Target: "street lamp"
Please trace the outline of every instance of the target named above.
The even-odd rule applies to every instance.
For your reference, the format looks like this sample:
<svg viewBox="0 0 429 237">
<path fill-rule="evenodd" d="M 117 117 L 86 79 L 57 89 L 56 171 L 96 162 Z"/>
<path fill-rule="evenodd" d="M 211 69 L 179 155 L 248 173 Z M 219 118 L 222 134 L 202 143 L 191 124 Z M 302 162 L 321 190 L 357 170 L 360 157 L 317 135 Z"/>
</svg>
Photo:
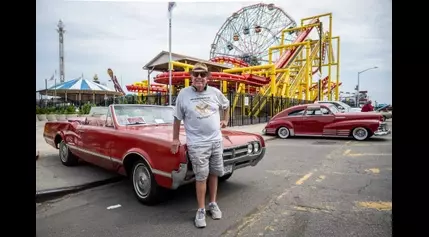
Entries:
<svg viewBox="0 0 429 237">
<path fill-rule="evenodd" d="M 357 80 L 357 84 L 356 91 L 357 89 L 356 98 L 355 104 L 356 102 L 356 106 L 357 108 L 359 104 L 358 101 L 359 97 L 360 85 L 360 74 L 364 73 L 365 72 L 373 69 L 377 69 L 378 67 L 376 66 L 374 67 L 368 68 L 364 70 L 358 72 Z"/>
</svg>

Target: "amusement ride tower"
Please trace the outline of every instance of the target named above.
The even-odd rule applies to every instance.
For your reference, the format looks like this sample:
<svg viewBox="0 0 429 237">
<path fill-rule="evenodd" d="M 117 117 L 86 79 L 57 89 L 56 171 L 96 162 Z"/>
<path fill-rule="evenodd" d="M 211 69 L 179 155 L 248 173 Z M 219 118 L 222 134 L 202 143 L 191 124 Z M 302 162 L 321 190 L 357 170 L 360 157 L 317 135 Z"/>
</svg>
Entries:
<svg viewBox="0 0 429 237">
<path fill-rule="evenodd" d="M 65 34 L 64 25 L 62 21 L 63 20 L 59 20 L 57 31 L 59 35 L 59 63 L 60 83 L 62 83 L 65 81 L 64 62 L 64 32 Z"/>
</svg>

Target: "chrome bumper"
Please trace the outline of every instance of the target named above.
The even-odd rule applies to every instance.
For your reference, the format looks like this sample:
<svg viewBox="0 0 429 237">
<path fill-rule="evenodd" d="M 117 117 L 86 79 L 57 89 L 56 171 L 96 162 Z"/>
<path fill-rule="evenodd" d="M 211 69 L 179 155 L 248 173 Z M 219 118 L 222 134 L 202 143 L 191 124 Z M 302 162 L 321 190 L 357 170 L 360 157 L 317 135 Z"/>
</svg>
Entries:
<svg viewBox="0 0 429 237">
<path fill-rule="evenodd" d="M 236 158 L 231 159 L 227 160 L 224 160 L 224 166 L 228 165 L 232 165 L 232 171 L 249 166 L 255 166 L 261 161 L 265 154 L 266 148 L 264 147 L 262 148 L 261 148 L 260 152 L 255 154 L 250 154 Z M 185 184 L 193 182 L 195 180 L 194 178 L 187 180 L 186 178 L 188 174 L 188 164 L 182 163 L 181 163 L 176 171 L 173 171 L 171 174 L 172 182 L 171 189 L 176 189 L 181 186 Z"/>
<path fill-rule="evenodd" d="M 387 124 L 386 122 L 382 122 L 382 124 L 381 122 L 378 129 L 375 133 L 374 131 L 374 136 L 385 136 L 389 134 L 391 134 L 391 130 L 389 129 Z"/>
<path fill-rule="evenodd" d="M 383 130 L 379 130 L 375 132 L 374 131 L 374 136 L 385 136 L 391 134 L 391 130 L 389 128 L 388 130 L 384 130 L 383 132 Z"/>
</svg>

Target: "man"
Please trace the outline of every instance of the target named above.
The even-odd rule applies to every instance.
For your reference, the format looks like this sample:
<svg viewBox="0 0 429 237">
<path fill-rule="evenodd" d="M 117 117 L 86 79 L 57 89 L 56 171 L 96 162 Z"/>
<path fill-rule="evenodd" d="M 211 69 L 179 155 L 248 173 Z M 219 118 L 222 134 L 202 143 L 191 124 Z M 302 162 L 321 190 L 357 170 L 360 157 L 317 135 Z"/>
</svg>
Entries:
<svg viewBox="0 0 429 237">
<path fill-rule="evenodd" d="M 223 141 L 221 129 L 227 126 L 229 118 L 229 100 L 216 88 L 207 85 L 207 79 L 211 76 L 206 64 L 196 63 L 191 73 L 192 86 L 184 88 L 179 92 L 176 102 L 174 117 L 173 140 L 171 150 L 173 154 L 177 153 L 180 144 L 179 137 L 180 124 L 183 119 L 186 135 L 186 141 L 189 157 L 191 161 L 196 181 L 196 192 L 198 207 L 195 219 L 195 224 L 197 228 L 206 227 L 205 214 L 205 201 L 207 182 L 208 179 L 210 202 L 208 206 L 212 219 L 219 219 L 223 216 L 216 201 L 218 181 L 218 177 L 224 175 L 223 164 Z M 220 108 L 223 113 L 223 119 L 220 118 Z"/>
<path fill-rule="evenodd" d="M 361 109 L 361 112 L 369 112 L 374 111 L 374 109 L 372 105 L 372 101 L 370 100 L 368 101 L 367 102 Z"/>
</svg>

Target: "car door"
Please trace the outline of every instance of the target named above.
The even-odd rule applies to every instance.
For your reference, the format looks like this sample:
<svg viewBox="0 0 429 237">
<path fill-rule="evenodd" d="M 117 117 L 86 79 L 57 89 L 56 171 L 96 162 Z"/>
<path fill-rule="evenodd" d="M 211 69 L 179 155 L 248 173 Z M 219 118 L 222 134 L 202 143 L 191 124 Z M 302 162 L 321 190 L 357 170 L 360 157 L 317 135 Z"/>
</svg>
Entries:
<svg viewBox="0 0 429 237">
<path fill-rule="evenodd" d="M 335 119 L 335 117 L 326 107 L 322 106 L 320 108 L 312 110 L 311 111 L 307 110 L 303 117 L 302 125 L 303 127 L 303 133 L 309 135 L 321 135 L 324 133 L 324 129 L 326 125 L 331 124 Z"/>
<path fill-rule="evenodd" d="M 294 111 L 291 113 L 289 113 L 285 119 L 286 119 L 292 124 L 294 131 L 295 134 L 302 134 L 303 132 L 304 127 L 302 126 L 303 114 L 304 116 L 305 109 L 302 109 Z"/>
<path fill-rule="evenodd" d="M 86 132 L 88 128 L 86 124 L 84 123 L 82 124 L 77 126 L 76 131 L 76 132 L 73 137 L 70 138 L 72 139 L 67 139 L 67 142 L 70 147 L 73 151 L 73 153 L 83 160 L 89 162 L 91 161 L 91 154 L 89 154 L 86 150 L 85 144 L 86 136 Z"/>
<path fill-rule="evenodd" d="M 88 162 L 108 170 L 112 170 L 113 168 L 112 160 L 110 155 L 115 132 L 115 128 L 111 122 L 110 108 L 107 115 L 96 123 L 88 125 L 84 133 L 83 145 L 86 152 L 89 156 L 88 158 Z"/>
</svg>

